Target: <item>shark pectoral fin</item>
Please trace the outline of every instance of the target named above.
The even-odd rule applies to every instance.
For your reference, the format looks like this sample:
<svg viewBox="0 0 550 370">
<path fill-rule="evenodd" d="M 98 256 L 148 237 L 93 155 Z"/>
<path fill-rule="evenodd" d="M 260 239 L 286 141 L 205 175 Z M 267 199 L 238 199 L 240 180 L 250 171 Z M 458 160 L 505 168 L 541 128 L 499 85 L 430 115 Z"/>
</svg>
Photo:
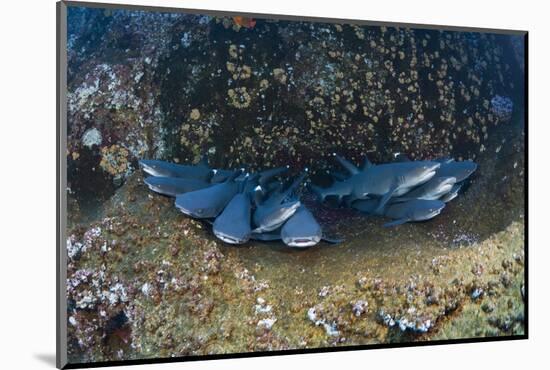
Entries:
<svg viewBox="0 0 550 370">
<path fill-rule="evenodd" d="M 383 227 L 390 227 L 400 225 L 408 222 L 410 220 L 406 218 L 402 218 L 402 219 L 395 220 L 391 222 L 384 224 Z"/>
<path fill-rule="evenodd" d="M 398 186 L 399 185 L 395 184 L 390 187 L 390 188 L 382 197 L 377 208 L 375 209 L 374 213 L 379 214 L 381 214 L 384 207 L 395 192 L 397 190 Z"/>
<path fill-rule="evenodd" d="M 365 157 L 362 169 L 364 171 L 373 166 L 372 161 L 371 163 L 367 156 L 365 156 Z"/>
</svg>

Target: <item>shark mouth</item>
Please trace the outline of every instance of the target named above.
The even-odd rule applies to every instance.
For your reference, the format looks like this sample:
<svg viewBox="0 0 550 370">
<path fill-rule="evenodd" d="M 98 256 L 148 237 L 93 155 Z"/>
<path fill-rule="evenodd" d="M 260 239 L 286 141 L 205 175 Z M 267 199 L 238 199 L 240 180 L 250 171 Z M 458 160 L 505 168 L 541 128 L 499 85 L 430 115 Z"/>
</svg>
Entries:
<svg viewBox="0 0 550 370">
<path fill-rule="evenodd" d="M 183 207 L 176 204 L 176 207 L 183 213 L 189 216 L 197 218 L 203 218 L 204 216 L 198 213 L 187 209 Z"/>
<path fill-rule="evenodd" d="M 249 238 L 239 238 L 227 235 L 218 231 L 214 231 L 215 236 L 217 237 L 224 242 L 231 244 L 242 244 L 247 242 Z"/>
<path fill-rule="evenodd" d="M 307 237 L 291 238 L 287 238 L 283 240 L 284 243 L 289 246 L 294 247 L 302 247 L 300 248 L 313 246 L 319 243 L 320 239 L 320 237 L 315 236 L 313 237 Z"/>
</svg>

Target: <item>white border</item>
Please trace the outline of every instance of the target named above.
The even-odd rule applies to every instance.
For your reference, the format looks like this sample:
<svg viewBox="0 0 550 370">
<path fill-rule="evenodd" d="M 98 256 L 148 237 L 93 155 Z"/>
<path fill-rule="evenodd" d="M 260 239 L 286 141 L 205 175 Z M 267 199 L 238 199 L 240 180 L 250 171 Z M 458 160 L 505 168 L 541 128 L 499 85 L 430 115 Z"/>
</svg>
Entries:
<svg viewBox="0 0 550 370">
<path fill-rule="evenodd" d="M 2 37 L 1 69 L 2 115 L 1 129 L 2 179 L 2 253 L 0 273 L 2 278 L 1 333 L 3 353 L 2 360 L 4 368 L 52 368 L 55 351 L 55 155 L 55 0 L 28 0 L 6 2 L 1 13 L 0 29 Z M 492 28 L 522 29 L 530 31 L 530 121 L 530 275 L 530 340 L 505 342 L 315 354 L 155 365 L 145 365 L 139 368 L 192 369 L 279 369 L 289 367 L 312 368 L 395 368 L 450 369 L 481 368 L 516 369 L 547 362 L 544 352 L 548 347 L 546 318 L 550 307 L 547 269 L 550 261 L 549 246 L 544 237 L 545 215 L 548 204 L 548 155 L 544 145 L 550 136 L 547 109 L 550 83 L 547 68 L 550 55 L 547 11 L 543 2 L 468 0 L 450 2 L 436 1 L 401 0 L 368 2 L 350 0 L 302 2 L 288 0 L 266 1 L 234 0 L 230 1 L 212 0 L 193 1 L 177 0 L 127 0 L 133 4 L 297 15 Z M 113 0 L 112 4 L 126 2 Z"/>
</svg>

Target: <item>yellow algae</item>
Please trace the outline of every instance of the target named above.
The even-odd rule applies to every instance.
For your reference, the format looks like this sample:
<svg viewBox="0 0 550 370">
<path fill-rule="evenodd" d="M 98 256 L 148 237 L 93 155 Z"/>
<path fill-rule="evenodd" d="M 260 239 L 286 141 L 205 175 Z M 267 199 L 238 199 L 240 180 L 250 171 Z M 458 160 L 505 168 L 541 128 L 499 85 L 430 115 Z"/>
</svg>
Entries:
<svg viewBox="0 0 550 370">
<path fill-rule="evenodd" d="M 287 76 L 285 72 L 282 68 L 275 68 L 273 71 L 273 75 L 275 80 L 282 84 L 286 84 L 287 78 Z"/>
<path fill-rule="evenodd" d="M 115 144 L 110 146 L 101 148 L 101 156 L 100 167 L 105 171 L 113 176 L 121 175 L 125 173 L 128 169 L 129 165 L 128 158 L 129 153 L 127 149 L 117 144 Z"/>
</svg>

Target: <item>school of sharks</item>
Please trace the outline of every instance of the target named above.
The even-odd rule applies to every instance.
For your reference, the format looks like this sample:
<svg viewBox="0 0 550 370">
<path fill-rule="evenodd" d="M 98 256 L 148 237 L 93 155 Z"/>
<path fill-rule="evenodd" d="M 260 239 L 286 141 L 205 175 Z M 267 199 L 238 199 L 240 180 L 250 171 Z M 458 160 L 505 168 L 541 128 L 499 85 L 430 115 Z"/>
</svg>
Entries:
<svg viewBox="0 0 550 370">
<path fill-rule="evenodd" d="M 206 221 L 211 224 L 214 235 L 225 243 L 237 245 L 253 240 L 269 241 L 280 240 L 289 247 L 305 249 L 321 242 L 338 243 L 343 239 L 330 238 L 324 234 L 323 229 L 310 210 L 300 200 L 301 188 L 308 175 L 307 168 L 287 185 L 283 177 L 290 166 L 267 169 L 260 172 L 248 172 L 243 168 L 235 170 L 210 168 L 207 157 L 203 156 L 199 164 L 185 165 L 150 159 L 140 160 L 140 166 L 148 176 L 144 181 L 151 191 L 175 198 L 175 206 L 185 215 Z M 412 161 L 405 155 L 396 153 L 394 162 L 373 165 L 366 157 L 361 168 L 335 153 L 334 159 L 345 169 L 346 173 L 334 171 L 328 172 L 334 181 L 330 187 L 322 188 L 307 181 L 307 187 L 315 194 L 320 202 L 326 202 L 329 198 L 340 207 L 352 208 L 368 215 L 385 217 L 390 220 L 383 227 L 397 226 L 404 223 L 430 220 L 440 214 L 447 203 L 456 197 L 468 178 L 477 170 L 477 164 L 471 160 L 457 161 L 451 158 Z"/>
</svg>

